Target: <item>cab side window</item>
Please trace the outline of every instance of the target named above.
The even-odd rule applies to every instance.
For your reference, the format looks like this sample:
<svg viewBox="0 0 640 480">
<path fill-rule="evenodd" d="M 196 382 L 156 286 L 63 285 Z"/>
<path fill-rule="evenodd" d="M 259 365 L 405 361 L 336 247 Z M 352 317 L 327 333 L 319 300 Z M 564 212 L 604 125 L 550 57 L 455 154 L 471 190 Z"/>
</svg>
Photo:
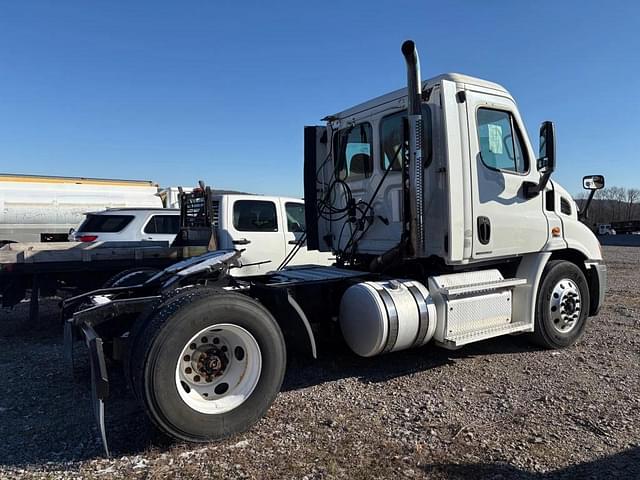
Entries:
<svg viewBox="0 0 640 480">
<path fill-rule="evenodd" d="M 277 215 L 275 204 L 269 201 L 243 200 L 239 200 L 234 203 L 233 212 L 233 224 L 235 229 L 239 231 L 256 232 L 274 232 L 278 231 Z"/>
<path fill-rule="evenodd" d="M 286 214 L 287 218 L 287 227 L 288 231 L 296 233 L 305 231 L 305 209 L 304 204 L 287 202 L 285 205 Z"/>
<path fill-rule="evenodd" d="M 393 171 L 401 171 L 403 159 L 408 155 L 408 142 L 405 136 L 405 130 L 404 123 L 407 116 L 406 112 L 400 112 L 384 118 L 381 123 L 381 167 L 384 172 L 389 168 Z"/>
<path fill-rule="evenodd" d="M 405 136 L 405 124 L 407 117 L 407 110 L 395 113 L 385 117 L 381 120 L 380 135 L 381 148 L 380 157 L 380 167 L 382 171 L 390 170 L 394 172 L 402 170 L 402 166 L 403 160 L 408 160 L 409 150 L 408 140 Z M 422 138 L 425 158 L 424 156 L 425 165 L 429 164 L 432 153 L 432 134 L 431 111 L 428 105 L 422 104 L 423 134 Z"/>
<path fill-rule="evenodd" d="M 371 176 L 373 168 L 373 137 L 371 124 L 367 123 L 363 123 L 340 131 L 336 137 L 334 148 L 336 155 L 336 162 L 335 166 L 337 177 L 342 180 L 359 180 Z"/>
<path fill-rule="evenodd" d="M 479 108 L 477 114 L 477 125 L 481 157 L 484 165 L 492 169 L 520 173 L 525 173 L 529 171 L 529 162 L 522 136 L 516 125 L 513 115 L 509 112 L 485 108 Z"/>
</svg>

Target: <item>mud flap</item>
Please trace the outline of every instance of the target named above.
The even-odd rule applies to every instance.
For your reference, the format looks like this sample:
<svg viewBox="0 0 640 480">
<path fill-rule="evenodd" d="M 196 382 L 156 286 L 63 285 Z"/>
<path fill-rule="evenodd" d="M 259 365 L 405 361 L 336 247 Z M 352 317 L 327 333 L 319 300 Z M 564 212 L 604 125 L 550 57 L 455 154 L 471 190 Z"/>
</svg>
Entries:
<svg viewBox="0 0 640 480">
<path fill-rule="evenodd" d="M 73 344 L 74 340 L 73 319 L 68 319 L 64 321 L 63 342 L 63 356 L 67 369 L 71 371 L 71 375 L 72 379 L 75 379 L 75 368 L 74 351 Z"/>
<path fill-rule="evenodd" d="M 104 402 L 108 396 L 109 392 L 109 385 L 103 348 L 103 340 L 99 337 L 91 326 L 85 324 L 81 327 L 85 338 L 85 342 L 89 351 L 92 383 L 92 403 L 95 417 L 105 452 L 106 456 L 110 456 L 106 435 L 105 420 L 105 407 Z"/>
</svg>

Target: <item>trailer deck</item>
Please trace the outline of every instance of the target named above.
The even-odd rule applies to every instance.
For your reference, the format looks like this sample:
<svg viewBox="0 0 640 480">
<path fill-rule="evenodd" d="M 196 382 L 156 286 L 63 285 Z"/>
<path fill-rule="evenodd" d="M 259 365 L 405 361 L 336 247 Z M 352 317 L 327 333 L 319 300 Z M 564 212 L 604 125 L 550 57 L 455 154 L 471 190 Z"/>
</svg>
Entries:
<svg viewBox="0 0 640 480">
<path fill-rule="evenodd" d="M 0 295 L 3 307 L 11 307 L 26 298 L 27 291 L 30 291 L 30 320 L 35 321 L 38 317 L 39 296 L 51 296 L 61 289 L 72 289 L 78 292 L 90 290 L 99 286 L 107 279 L 116 273 L 132 267 L 146 267 L 162 269 L 182 259 L 202 253 L 205 249 L 201 247 L 171 247 L 165 242 L 97 242 L 93 243 L 71 242 L 53 242 L 49 243 L 11 243 L 0 248 Z"/>
</svg>

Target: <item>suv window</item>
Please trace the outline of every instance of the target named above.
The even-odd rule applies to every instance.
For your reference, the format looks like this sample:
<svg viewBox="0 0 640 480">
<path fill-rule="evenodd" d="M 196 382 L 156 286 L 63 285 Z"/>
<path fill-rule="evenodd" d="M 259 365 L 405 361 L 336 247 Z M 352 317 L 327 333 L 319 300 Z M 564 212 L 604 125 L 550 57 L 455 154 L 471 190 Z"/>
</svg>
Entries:
<svg viewBox="0 0 640 480">
<path fill-rule="evenodd" d="M 86 219 L 79 228 L 77 232 L 91 232 L 114 233 L 119 232 L 125 228 L 130 223 L 134 217 L 129 215 L 93 215 L 89 214 Z"/>
<path fill-rule="evenodd" d="M 298 203 L 289 203 L 289 202 L 285 204 L 286 215 L 287 217 L 287 228 L 289 232 L 305 232 L 305 209 L 304 204 Z"/>
<path fill-rule="evenodd" d="M 409 150 L 408 141 L 405 137 L 405 120 L 407 117 L 407 111 L 402 111 L 390 115 L 382 119 L 380 130 L 380 140 L 381 146 L 380 165 L 382 170 L 386 171 L 392 161 L 391 171 L 401 171 L 403 158 L 407 158 L 409 154 Z M 428 106 L 423 103 L 422 108 L 423 127 L 424 157 L 425 165 L 429 163 L 432 148 L 431 143 L 432 134 L 431 117 L 431 112 Z"/>
<path fill-rule="evenodd" d="M 373 144 L 372 125 L 368 123 L 363 123 L 347 129 L 341 130 L 337 136 L 335 150 L 337 153 L 337 162 L 335 166 L 338 178 L 342 180 L 358 180 L 371 176 L 373 164 L 372 158 Z"/>
<path fill-rule="evenodd" d="M 488 167 L 493 169 L 510 171 L 520 173 L 526 173 L 529 169 L 529 164 L 523 140 L 513 117 L 509 112 L 484 108 L 479 108 L 477 114 L 477 125 L 481 156 L 483 163 Z"/>
<path fill-rule="evenodd" d="M 179 230 L 180 219 L 179 215 L 153 215 L 144 227 L 144 233 L 155 234 L 177 234 Z"/>
<path fill-rule="evenodd" d="M 243 200 L 239 200 L 234 203 L 233 218 L 233 224 L 236 230 L 241 231 L 268 232 L 274 232 L 278 230 L 277 217 L 275 204 L 269 201 Z"/>
</svg>

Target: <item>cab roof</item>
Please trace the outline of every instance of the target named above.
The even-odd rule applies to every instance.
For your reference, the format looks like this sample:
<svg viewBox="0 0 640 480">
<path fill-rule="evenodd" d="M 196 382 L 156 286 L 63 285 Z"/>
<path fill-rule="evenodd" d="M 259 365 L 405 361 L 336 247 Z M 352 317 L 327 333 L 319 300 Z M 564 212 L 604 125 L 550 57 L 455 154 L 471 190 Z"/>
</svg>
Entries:
<svg viewBox="0 0 640 480">
<path fill-rule="evenodd" d="M 496 83 L 470 76 L 458 73 L 447 73 L 422 81 L 422 89 L 425 90 L 431 88 L 444 80 L 446 80 L 465 85 L 481 87 L 493 90 L 502 95 L 510 97 L 509 92 L 502 86 Z M 369 109 L 387 103 L 395 102 L 407 96 L 407 89 L 405 87 L 372 99 L 349 108 L 334 115 L 329 116 L 322 120 L 340 119 L 352 116 Z"/>
</svg>

